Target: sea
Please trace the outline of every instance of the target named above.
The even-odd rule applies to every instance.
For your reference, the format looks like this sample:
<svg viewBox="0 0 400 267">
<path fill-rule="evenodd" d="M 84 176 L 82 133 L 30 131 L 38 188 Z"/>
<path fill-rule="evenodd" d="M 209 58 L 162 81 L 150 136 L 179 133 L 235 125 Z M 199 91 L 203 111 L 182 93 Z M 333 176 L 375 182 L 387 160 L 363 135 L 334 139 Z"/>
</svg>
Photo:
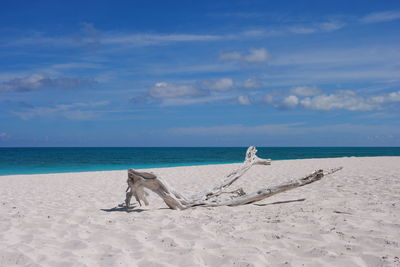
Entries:
<svg viewBox="0 0 400 267">
<path fill-rule="evenodd" d="M 121 170 L 131 168 L 138 169 L 215 164 L 238 163 L 243 161 L 247 147 L 67 147 L 52 147 L 50 148 L 0 148 L 0 175 L 35 174 L 77 172 Z M 400 147 L 257 147 L 259 157 L 277 160 L 316 158 L 357 157 L 386 156 L 400 156 Z"/>
</svg>

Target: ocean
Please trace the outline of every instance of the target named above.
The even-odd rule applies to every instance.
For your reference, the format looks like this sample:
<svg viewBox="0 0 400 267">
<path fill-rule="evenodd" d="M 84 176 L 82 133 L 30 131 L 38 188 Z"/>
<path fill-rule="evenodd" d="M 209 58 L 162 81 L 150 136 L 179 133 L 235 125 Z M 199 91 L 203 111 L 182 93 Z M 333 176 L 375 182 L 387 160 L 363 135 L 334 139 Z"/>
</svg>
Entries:
<svg viewBox="0 0 400 267">
<path fill-rule="evenodd" d="M 70 172 L 119 170 L 131 168 L 139 169 L 144 168 L 156 168 L 195 165 L 238 163 L 243 161 L 245 152 L 247 148 L 243 147 L 151 147 L 147 148 L 119 147 L 92 147 L 88 148 L 79 147 L 75 148 L 0 148 L 0 175 L 29 174 L 36 174 Z M 400 147 L 257 147 L 259 157 L 277 160 L 316 158 L 349 157 L 384 156 L 400 156 Z"/>
</svg>

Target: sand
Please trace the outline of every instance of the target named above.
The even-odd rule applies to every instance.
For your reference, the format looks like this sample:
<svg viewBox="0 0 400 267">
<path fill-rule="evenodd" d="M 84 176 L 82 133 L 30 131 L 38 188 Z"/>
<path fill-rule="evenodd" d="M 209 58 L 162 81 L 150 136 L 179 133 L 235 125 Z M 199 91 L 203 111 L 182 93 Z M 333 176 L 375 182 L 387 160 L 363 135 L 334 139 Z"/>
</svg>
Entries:
<svg viewBox="0 0 400 267">
<path fill-rule="evenodd" d="M 254 166 L 238 183 L 236 187 L 249 183 L 244 189 L 249 192 L 293 178 L 300 177 L 317 169 L 344 166 L 343 170 L 312 184 L 273 196 L 255 204 L 236 207 L 196 208 L 183 211 L 169 210 L 158 197 L 150 193 L 150 206 L 138 207 L 129 212 L 115 207 L 124 201 L 126 185 L 126 171 L 118 171 L 30 175 L 0 176 L 0 266 L 220 266 L 400 266 L 400 157 L 369 157 L 364 158 L 309 159 L 301 160 L 273 161 L 272 166 Z M 154 169 L 150 170 L 163 177 L 179 191 L 189 195 L 206 188 L 238 165 L 228 164 Z"/>
</svg>

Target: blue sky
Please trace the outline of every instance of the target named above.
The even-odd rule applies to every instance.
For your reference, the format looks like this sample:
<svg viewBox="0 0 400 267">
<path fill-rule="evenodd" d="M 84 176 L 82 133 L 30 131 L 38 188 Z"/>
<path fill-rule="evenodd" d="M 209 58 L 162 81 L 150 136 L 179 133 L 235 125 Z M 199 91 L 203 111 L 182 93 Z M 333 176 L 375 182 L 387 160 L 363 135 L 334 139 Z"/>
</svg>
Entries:
<svg viewBox="0 0 400 267">
<path fill-rule="evenodd" d="M 400 3 L 395 1 L 275 1 L 83 1 L 40 1 L 2 0 L 0 11 L 0 146 L 299 146 L 400 146 Z"/>
</svg>

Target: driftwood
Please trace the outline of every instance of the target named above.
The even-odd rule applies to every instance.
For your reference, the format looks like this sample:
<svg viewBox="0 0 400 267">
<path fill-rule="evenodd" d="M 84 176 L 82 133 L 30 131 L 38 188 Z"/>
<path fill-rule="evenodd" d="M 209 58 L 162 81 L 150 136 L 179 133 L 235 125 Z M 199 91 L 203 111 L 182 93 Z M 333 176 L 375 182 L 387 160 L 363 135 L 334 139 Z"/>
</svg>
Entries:
<svg viewBox="0 0 400 267">
<path fill-rule="evenodd" d="M 126 208 L 130 208 L 130 202 L 133 195 L 140 206 L 142 201 L 146 206 L 148 203 L 146 197 L 147 193 L 143 190 L 146 188 L 154 192 L 162 198 L 168 207 L 172 209 L 185 209 L 197 206 L 205 206 L 209 207 L 222 206 L 234 206 L 247 204 L 262 200 L 275 194 L 299 187 L 319 180 L 325 176 L 333 173 L 342 169 L 342 167 L 330 170 L 326 172 L 319 170 L 302 178 L 289 181 L 276 186 L 259 190 L 250 194 L 246 194 L 241 188 L 233 191 L 225 190 L 241 177 L 254 165 L 271 165 L 271 160 L 258 158 L 256 154 L 257 151 L 255 147 L 249 147 L 246 153 L 245 159 L 242 165 L 229 174 L 219 183 L 210 189 L 190 197 L 185 197 L 170 186 L 166 181 L 152 173 L 144 172 L 139 172 L 132 169 L 128 169 L 128 185 L 125 202 Z M 212 200 L 212 199 L 222 194 L 231 194 L 236 196 L 231 199 L 222 201 Z"/>
</svg>

